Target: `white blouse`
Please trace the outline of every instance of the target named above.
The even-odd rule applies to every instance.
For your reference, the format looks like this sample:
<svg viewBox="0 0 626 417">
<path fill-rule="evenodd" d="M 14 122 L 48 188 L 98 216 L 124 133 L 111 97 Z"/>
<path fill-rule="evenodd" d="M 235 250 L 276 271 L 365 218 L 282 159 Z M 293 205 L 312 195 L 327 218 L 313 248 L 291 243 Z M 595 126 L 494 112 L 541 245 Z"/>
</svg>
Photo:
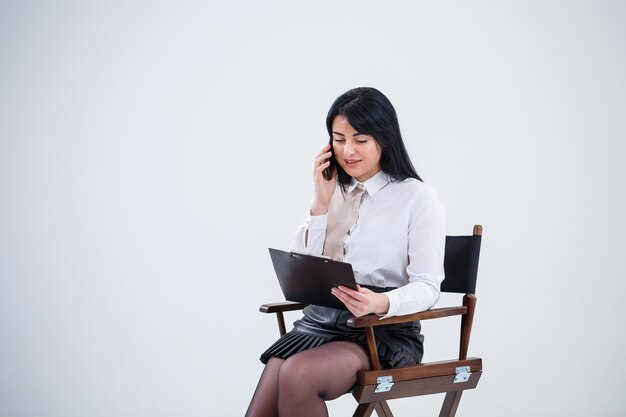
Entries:
<svg viewBox="0 0 626 417">
<path fill-rule="evenodd" d="M 446 232 L 445 209 L 439 200 L 435 188 L 412 178 L 397 183 L 382 171 L 363 183 L 366 193 L 358 212 L 358 220 L 344 240 L 344 262 L 351 263 L 357 283 L 382 287 L 399 287 L 386 293 L 390 304 L 386 317 L 413 313 L 426 310 L 434 306 L 439 297 L 441 283 L 444 277 L 443 264 Z M 317 255 L 322 255 L 327 225 L 327 215 L 313 216 L 309 214 L 304 224 L 299 227 L 290 250 Z M 354 178 L 347 191 L 351 191 L 359 184 Z M 308 230 L 308 242 L 304 241 Z M 335 192 L 341 192 L 339 185 Z"/>
</svg>

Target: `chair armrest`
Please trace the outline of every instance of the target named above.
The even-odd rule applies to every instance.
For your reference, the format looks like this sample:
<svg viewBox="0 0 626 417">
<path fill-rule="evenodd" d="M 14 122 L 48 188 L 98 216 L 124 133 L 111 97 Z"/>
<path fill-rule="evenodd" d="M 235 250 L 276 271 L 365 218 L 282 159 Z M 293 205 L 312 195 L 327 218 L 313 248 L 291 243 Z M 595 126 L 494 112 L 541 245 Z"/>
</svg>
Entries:
<svg viewBox="0 0 626 417">
<path fill-rule="evenodd" d="M 308 305 L 302 303 L 292 302 L 286 301 L 288 302 L 284 302 L 265 304 L 261 305 L 260 312 L 265 313 L 274 313 L 290 311 L 300 310 L 306 307 Z"/>
<path fill-rule="evenodd" d="M 360 328 L 374 326 L 379 326 L 389 324 L 403 323 L 415 321 L 439 318 L 457 315 L 463 315 L 467 313 L 467 306 L 456 306 L 454 307 L 450 307 L 438 308 L 412 314 L 399 316 L 394 316 L 382 319 L 378 316 L 374 314 L 370 314 L 362 317 L 353 317 L 348 319 L 347 326 L 355 328 Z"/>
</svg>

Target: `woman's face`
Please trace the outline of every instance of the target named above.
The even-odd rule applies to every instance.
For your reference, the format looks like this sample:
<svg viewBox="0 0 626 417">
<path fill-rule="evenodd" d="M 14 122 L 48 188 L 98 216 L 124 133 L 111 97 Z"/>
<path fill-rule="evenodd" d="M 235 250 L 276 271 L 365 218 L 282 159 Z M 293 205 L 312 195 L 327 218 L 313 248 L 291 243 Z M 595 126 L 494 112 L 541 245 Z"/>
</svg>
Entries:
<svg viewBox="0 0 626 417">
<path fill-rule="evenodd" d="M 345 170 L 347 174 L 355 178 L 361 182 L 368 180 L 381 170 L 380 164 L 381 152 L 380 146 L 372 136 L 364 134 L 358 132 L 352 127 L 344 116 L 338 114 L 333 121 L 332 128 L 332 140 L 335 158 L 340 166 Z"/>
</svg>

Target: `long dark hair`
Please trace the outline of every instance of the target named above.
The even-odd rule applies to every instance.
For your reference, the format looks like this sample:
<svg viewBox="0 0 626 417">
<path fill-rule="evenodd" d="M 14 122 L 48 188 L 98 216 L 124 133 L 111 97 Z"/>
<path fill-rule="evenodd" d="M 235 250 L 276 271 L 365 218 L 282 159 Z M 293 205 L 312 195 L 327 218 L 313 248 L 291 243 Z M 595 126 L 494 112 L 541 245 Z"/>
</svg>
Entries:
<svg viewBox="0 0 626 417">
<path fill-rule="evenodd" d="M 358 132 L 372 136 L 381 148 L 381 157 L 380 161 L 381 169 L 396 181 L 401 181 L 407 178 L 413 178 L 422 181 L 411 162 L 401 136 L 397 115 L 393 106 L 387 97 L 377 89 L 369 87 L 360 87 L 348 91 L 337 98 L 330 108 L 326 120 L 327 129 L 329 134 L 329 142 L 332 148 L 332 125 L 336 116 L 340 115 L 346 118 L 350 125 Z M 344 190 L 351 181 L 351 178 L 336 161 L 333 153 L 331 160 L 331 165 L 336 167 L 338 175 L 338 181 Z"/>
</svg>

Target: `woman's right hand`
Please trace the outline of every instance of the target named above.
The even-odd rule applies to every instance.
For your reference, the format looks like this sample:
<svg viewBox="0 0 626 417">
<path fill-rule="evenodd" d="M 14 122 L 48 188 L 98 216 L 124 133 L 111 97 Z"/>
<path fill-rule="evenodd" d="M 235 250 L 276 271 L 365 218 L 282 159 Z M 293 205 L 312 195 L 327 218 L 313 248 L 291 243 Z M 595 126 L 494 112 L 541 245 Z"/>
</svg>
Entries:
<svg viewBox="0 0 626 417">
<path fill-rule="evenodd" d="M 315 159 L 313 175 L 315 193 L 313 203 L 311 207 L 311 215 L 322 215 L 327 213 L 329 204 L 336 187 L 337 177 L 337 172 L 334 166 L 331 179 L 327 181 L 322 172 L 331 165 L 329 159 L 331 157 L 330 144 L 327 144 L 316 157 Z"/>
</svg>

